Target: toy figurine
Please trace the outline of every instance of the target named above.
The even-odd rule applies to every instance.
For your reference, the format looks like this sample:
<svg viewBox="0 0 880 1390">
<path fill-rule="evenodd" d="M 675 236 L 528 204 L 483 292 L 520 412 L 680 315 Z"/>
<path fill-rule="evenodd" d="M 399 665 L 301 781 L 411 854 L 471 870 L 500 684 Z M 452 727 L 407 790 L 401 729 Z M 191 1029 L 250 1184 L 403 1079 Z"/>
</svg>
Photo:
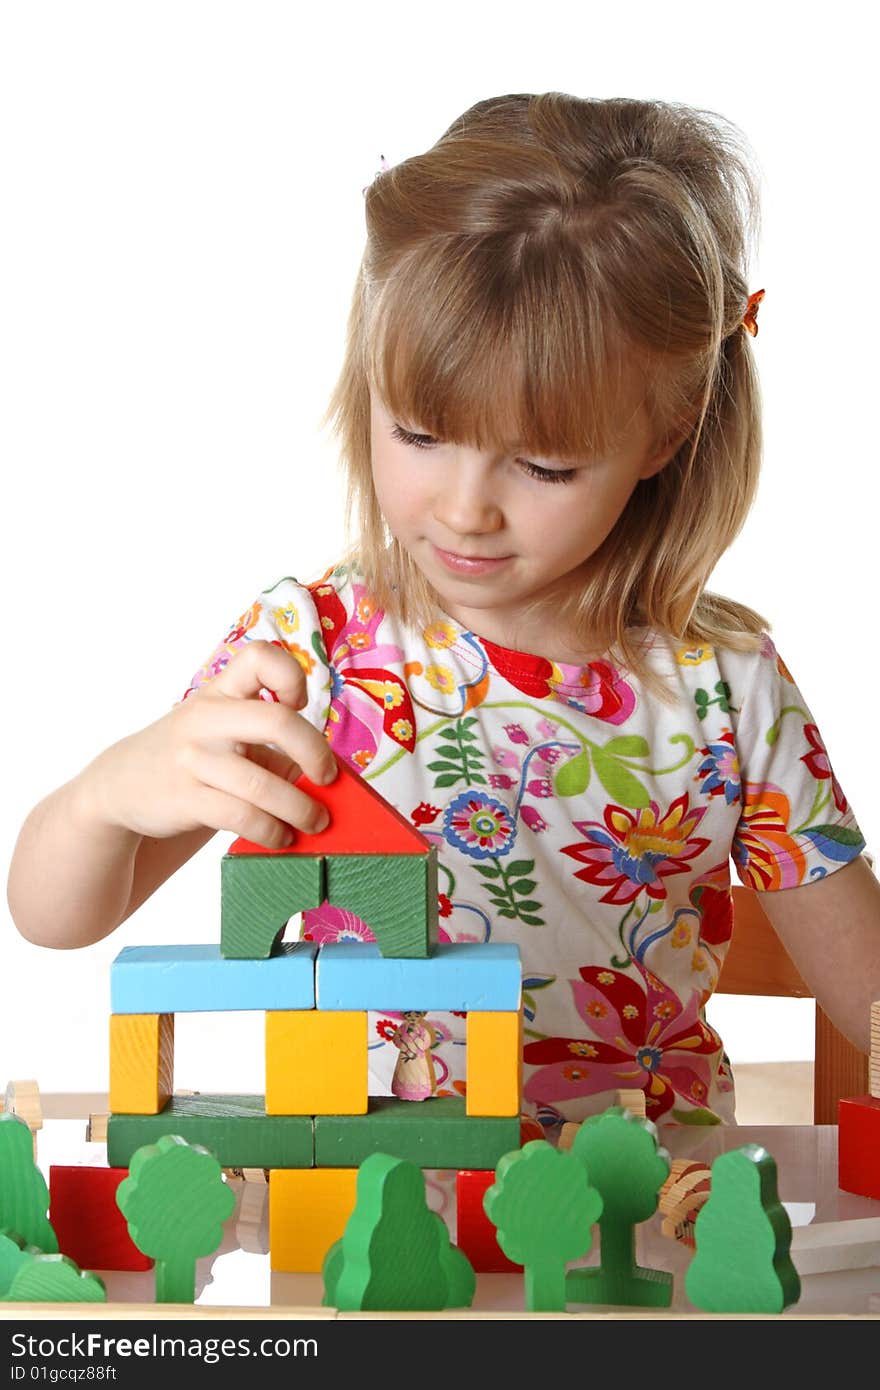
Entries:
<svg viewBox="0 0 880 1390">
<path fill-rule="evenodd" d="M 404 1011 L 403 1021 L 394 1031 L 391 1041 L 400 1050 L 391 1082 L 391 1092 L 401 1100 L 421 1101 L 431 1096 L 436 1091 L 436 1080 L 431 1050 L 435 1037 L 433 1029 L 425 1021 L 425 1011 Z"/>
</svg>

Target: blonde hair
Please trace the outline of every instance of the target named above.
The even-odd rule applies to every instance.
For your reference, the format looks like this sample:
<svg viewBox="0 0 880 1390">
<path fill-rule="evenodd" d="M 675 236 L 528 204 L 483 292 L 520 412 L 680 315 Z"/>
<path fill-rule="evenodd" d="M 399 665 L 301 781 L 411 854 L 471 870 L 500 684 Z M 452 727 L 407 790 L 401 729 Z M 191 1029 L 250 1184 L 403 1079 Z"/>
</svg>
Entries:
<svg viewBox="0 0 880 1390">
<path fill-rule="evenodd" d="M 748 302 L 747 245 L 760 224 L 758 181 L 737 128 L 717 114 L 674 103 L 630 98 L 588 99 L 551 91 L 481 100 L 459 117 L 430 149 L 378 174 L 365 191 L 367 241 L 352 297 L 344 362 L 321 425 L 333 420 L 347 481 L 348 562 L 357 562 L 378 602 L 404 620 L 425 625 L 438 615 L 440 598 L 386 527 L 371 482 L 370 387 L 393 415 L 439 438 L 483 446 L 515 439 L 524 450 L 565 460 L 603 451 L 618 438 L 632 408 L 632 382 L 637 382 L 657 443 L 676 449 L 660 472 L 639 482 L 614 527 L 584 566 L 585 582 L 563 605 L 573 628 L 667 699 L 634 631 L 640 627 L 663 631 L 682 644 L 757 649 L 768 621 L 753 609 L 703 588 L 712 569 L 742 528 L 757 489 L 762 442 L 759 385 L 749 336 L 740 326 Z"/>
</svg>

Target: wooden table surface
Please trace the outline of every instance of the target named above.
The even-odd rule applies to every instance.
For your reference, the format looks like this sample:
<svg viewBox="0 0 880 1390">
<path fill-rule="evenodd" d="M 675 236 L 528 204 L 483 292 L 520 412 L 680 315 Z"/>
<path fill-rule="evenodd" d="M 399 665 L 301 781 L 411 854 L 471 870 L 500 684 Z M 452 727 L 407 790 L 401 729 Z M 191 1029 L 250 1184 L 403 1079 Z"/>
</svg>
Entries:
<svg viewBox="0 0 880 1390">
<path fill-rule="evenodd" d="M 320 1275 L 271 1272 L 268 1251 L 268 1185 L 229 1179 L 237 1200 L 217 1253 L 197 1262 L 196 1304 L 191 1308 L 153 1303 L 153 1273 L 99 1271 L 109 1293 L 107 1305 L 0 1305 L 0 1317 L 83 1316 L 106 1318 L 221 1317 L 364 1317 L 368 1314 L 340 1315 L 321 1306 L 324 1285 Z M 864 1234 L 867 1217 L 880 1221 L 880 1202 L 842 1192 L 837 1185 L 837 1131 L 835 1126 L 719 1126 L 701 1130 L 674 1126 L 661 1131 L 661 1141 L 673 1157 L 691 1157 L 709 1164 L 720 1152 L 752 1142 L 762 1144 L 776 1160 L 780 1198 L 787 1207 L 793 1226 L 792 1256 L 797 1267 L 799 1242 L 813 1242 L 819 1223 L 854 1222 L 853 1231 Z M 880 1253 L 873 1267 L 812 1274 L 801 1273 L 801 1299 L 781 1316 L 880 1318 Z M 105 1145 L 86 1141 L 85 1118 L 101 1106 L 101 1096 L 43 1095 L 44 1124 L 38 1135 L 38 1163 L 47 1179 L 51 1163 L 105 1163 Z M 684 1276 L 692 1251 L 661 1234 L 659 1213 L 635 1231 L 638 1263 L 671 1271 L 676 1278 L 670 1312 L 605 1308 L 598 1312 L 577 1304 L 564 1314 L 527 1315 L 549 1317 L 705 1317 L 685 1297 Z M 425 1317 L 522 1317 L 524 1310 L 522 1276 L 515 1274 L 478 1274 L 473 1308 Z M 454 1231 L 455 1172 L 427 1170 L 426 1177 L 430 1205 L 441 1213 Z M 598 1234 L 586 1263 L 597 1262 Z"/>
</svg>

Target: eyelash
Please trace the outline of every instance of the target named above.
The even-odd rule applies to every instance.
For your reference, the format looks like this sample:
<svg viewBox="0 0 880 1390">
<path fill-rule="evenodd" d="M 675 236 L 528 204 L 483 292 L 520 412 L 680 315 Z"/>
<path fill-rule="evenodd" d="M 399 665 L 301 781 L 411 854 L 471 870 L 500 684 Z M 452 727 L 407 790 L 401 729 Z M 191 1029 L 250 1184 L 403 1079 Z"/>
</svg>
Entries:
<svg viewBox="0 0 880 1390">
<path fill-rule="evenodd" d="M 528 475 L 541 481 L 553 484 L 558 483 L 567 483 L 574 477 L 575 469 L 557 470 L 545 469 L 527 460 L 517 460 Z M 393 438 L 405 444 L 424 449 L 429 449 L 436 441 L 431 436 L 415 434 L 395 424 L 391 432 Z"/>
</svg>

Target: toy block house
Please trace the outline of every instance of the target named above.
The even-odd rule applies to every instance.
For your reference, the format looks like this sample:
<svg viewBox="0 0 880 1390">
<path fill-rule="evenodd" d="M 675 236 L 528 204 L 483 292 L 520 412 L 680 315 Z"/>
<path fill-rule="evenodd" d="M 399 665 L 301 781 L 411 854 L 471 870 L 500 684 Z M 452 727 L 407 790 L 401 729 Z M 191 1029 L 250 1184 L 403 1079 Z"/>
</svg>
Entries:
<svg viewBox="0 0 880 1390">
<path fill-rule="evenodd" d="M 124 947 L 111 966 L 110 1092 L 107 1146 L 110 1165 L 127 1166 L 136 1149 L 170 1132 L 210 1149 L 224 1166 L 269 1168 L 271 1264 L 275 1270 L 315 1272 L 354 1208 L 357 1165 L 377 1150 L 425 1168 L 487 1170 L 520 1142 L 522 1023 L 519 948 L 505 943 L 438 943 L 436 849 L 358 776 L 341 764 L 333 784 L 317 788 L 303 776 L 297 783 L 329 809 L 329 828 L 276 852 L 236 839 L 221 862 L 221 933 L 219 945 Z M 466 1014 L 466 1096 L 433 1096 L 422 1102 L 368 1094 L 368 1011 L 458 1011 Z M 266 1095 L 173 1096 L 174 1021 L 176 1013 L 257 1009 L 265 1013 Z M 316 943 L 281 939 L 289 918 L 325 902 L 350 910 L 371 927 L 377 942 Z"/>
</svg>

